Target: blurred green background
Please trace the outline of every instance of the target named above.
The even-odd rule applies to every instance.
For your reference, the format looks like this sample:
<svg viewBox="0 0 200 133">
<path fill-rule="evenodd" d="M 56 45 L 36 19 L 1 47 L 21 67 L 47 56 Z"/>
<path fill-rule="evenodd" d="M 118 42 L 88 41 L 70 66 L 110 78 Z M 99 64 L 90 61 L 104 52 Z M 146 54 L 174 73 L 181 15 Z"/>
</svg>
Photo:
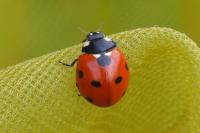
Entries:
<svg viewBox="0 0 200 133">
<path fill-rule="evenodd" d="M 90 0 L 79 1 L 69 0 L 26 0 L 28 1 L 20 0 L 0 0 L 0 68 L 15 64 L 28 59 L 53 51 L 73 45 L 81 42 L 85 35 L 78 30 L 77 27 L 81 27 L 87 31 L 94 31 L 104 24 L 102 29 L 106 34 L 110 34 L 140 27 L 148 27 L 156 25 L 160 26 L 171 27 L 182 32 L 184 32 L 200 45 L 200 1 L 198 0 L 148 0 Z"/>
</svg>

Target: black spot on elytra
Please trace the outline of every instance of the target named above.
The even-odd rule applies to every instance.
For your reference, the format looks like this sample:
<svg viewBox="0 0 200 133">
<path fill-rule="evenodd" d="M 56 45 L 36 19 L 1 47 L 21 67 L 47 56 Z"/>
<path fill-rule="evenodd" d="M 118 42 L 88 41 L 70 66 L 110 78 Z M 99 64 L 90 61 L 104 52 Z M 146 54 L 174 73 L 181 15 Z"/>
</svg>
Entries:
<svg viewBox="0 0 200 133">
<path fill-rule="evenodd" d="M 110 64 L 111 62 L 111 58 L 109 56 L 105 56 L 103 53 L 98 59 L 97 57 L 97 61 L 100 66 L 106 66 Z"/>
<path fill-rule="evenodd" d="M 118 84 L 122 81 L 122 77 L 120 76 L 118 76 L 115 81 L 116 84 Z"/>
<path fill-rule="evenodd" d="M 91 85 L 98 88 L 101 87 L 101 83 L 98 81 L 93 80 L 91 83 Z"/>
<path fill-rule="evenodd" d="M 80 69 L 78 72 L 78 75 L 80 79 L 83 78 L 84 74 L 83 73 Z"/>
<path fill-rule="evenodd" d="M 85 97 L 86 100 L 92 103 L 93 101 L 91 98 L 87 97 Z"/>
<path fill-rule="evenodd" d="M 125 67 L 128 72 L 129 69 L 127 63 L 125 63 Z"/>
</svg>

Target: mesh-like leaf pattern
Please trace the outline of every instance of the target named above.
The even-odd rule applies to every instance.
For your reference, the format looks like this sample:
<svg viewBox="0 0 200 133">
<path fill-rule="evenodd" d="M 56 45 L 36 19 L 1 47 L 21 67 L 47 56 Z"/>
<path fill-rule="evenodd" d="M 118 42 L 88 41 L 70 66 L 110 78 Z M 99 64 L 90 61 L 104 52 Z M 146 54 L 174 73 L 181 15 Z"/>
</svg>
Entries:
<svg viewBox="0 0 200 133">
<path fill-rule="evenodd" d="M 40 57 L 29 60 L 17 65 L 0 70 L 0 132 L 39 133 L 117 133 L 196 133 L 200 133 L 200 53 L 199 49 L 195 43 L 185 35 L 174 30 L 167 28 L 151 27 L 153 28 L 143 28 L 116 34 L 111 36 L 119 45 L 127 57 L 131 73 L 131 77 L 129 87 L 127 92 L 120 102 L 113 106 L 108 108 L 99 108 L 89 103 L 81 97 L 78 96 L 78 92 L 75 86 L 75 68 L 67 68 L 57 62 L 61 61 L 70 63 L 81 54 L 81 45 L 75 46 L 48 54 Z"/>
</svg>

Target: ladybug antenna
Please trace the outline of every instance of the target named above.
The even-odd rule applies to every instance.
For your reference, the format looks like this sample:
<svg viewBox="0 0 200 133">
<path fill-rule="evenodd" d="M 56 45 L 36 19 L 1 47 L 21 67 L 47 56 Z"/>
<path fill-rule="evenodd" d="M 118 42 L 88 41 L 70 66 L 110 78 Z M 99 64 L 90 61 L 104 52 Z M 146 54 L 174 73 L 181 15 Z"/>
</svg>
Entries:
<svg viewBox="0 0 200 133">
<path fill-rule="evenodd" d="M 98 29 L 95 31 L 99 31 L 102 30 L 103 26 L 104 28 L 105 23 L 103 22 L 102 22 Z"/>
<path fill-rule="evenodd" d="M 77 27 L 78 30 L 85 34 L 86 34 L 90 33 L 86 31 L 82 28 L 80 27 Z"/>
</svg>

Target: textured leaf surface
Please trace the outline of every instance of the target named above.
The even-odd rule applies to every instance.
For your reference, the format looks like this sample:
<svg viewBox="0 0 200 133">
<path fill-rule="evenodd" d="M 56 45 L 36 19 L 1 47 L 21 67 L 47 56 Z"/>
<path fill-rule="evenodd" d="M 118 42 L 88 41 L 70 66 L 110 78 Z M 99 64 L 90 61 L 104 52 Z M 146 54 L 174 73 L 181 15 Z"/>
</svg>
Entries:
<svg viewBox="0 0 200 133">
<path fill-rule="evenodd" d="M 120 102 L 113 106 L 108 108 L 100 108 L 92 105 L 82 98 L 77 96 L 78 92 L 75 86 L 75 69 L 65 67 L 59 64 L 58 61 L 70 62 L 80 54 L 81 45 L 75 46 L 48 54 L 1 70 L 0 75 L 0 132 L 21 132 L 34 133 L 38 132 L 47 133 L 56 132 L 60 133 L 64 132 L 73 133 L 82 132 L 93 133 L 130 133 L 193 133 L 200 132 L 200 71 L 200 52 L 198 46 L 190 39 L 185 35 L 174 30 L 167 28 L 151 27 L 153 28 L 143 28 L 124 32 L 112 35 L 111 37 L 118 42 L 121 48 L 127 56 L 131 74 L 130 84 L 127 92 Z"/>
</svg>

